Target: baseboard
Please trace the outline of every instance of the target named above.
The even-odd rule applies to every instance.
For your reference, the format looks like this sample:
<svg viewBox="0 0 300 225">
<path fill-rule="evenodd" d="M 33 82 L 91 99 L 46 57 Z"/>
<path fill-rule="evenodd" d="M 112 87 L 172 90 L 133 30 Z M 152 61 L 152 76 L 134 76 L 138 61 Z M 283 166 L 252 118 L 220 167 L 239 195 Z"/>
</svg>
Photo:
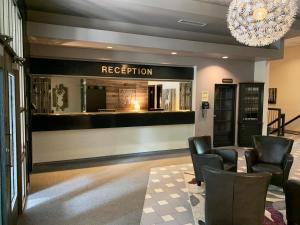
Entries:
<svg viewBox="0 0 300 225">
<path fill-rule="evenodd" d="M 51 172 L 71 169 L 75 169 L 106 165 L 121 163 L 124 163 L 120 160 L 125 159 L 131 159 L 126 161 L 126 163 L 131 162 L 135 162 L 145 160 L 149 160 L 159 158 L 163 158 L 170 157 L 171 154 L 175 157 L 178 155 L 184 155 L 189 154 L 189 149 L 176 149 L 172 150 L 166 150 L 147 152 L 136 153 L 117 155 L 106 156 L 89 158 L 78 159 L 47 162 L 38 163 L 34 163 L 32 173 Z"/>
</svg>

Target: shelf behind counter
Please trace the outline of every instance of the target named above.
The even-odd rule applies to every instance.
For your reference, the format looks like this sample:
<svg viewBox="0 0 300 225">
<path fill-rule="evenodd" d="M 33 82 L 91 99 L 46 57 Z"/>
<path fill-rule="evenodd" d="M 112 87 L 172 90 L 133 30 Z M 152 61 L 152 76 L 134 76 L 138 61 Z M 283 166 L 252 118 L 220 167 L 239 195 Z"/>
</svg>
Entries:
<svg viewBox="0 0 300 225">
<path fill-rule="evenodd" d="M 149 126 L 169 125 L 188 124 L 195 124 L 195 111 L 142 111 L 140 112 L 105 112 L 87 113 L 83 113 L 41 114 L 32 114 L 32 131 L 48 131 L 69 130 L 92 129 L 107 128 L 126 127 Z"/>
</svg>

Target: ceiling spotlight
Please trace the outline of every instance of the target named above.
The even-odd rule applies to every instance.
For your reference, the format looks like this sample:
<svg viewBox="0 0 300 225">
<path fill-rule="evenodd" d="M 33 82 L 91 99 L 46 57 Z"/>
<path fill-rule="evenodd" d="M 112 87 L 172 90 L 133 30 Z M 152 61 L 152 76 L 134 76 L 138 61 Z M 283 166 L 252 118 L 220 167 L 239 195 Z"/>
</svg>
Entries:
<svg viewBox="0 0 300 225">
<path fill-rule="evenodd" d="M 171 52 L 172 55 L 177 55 L 179 53 L 175 52 Z"/>
<path fill-rule="evenodd" d="M 223 56 L 222 59 L 228 59 L 230 57 L 226 56 Z"/>
<path fill-rule="evenodd" d="M 105 47 L 108 49 L 112 49 L 114 47 L 110 46 Z"/>
</svg>

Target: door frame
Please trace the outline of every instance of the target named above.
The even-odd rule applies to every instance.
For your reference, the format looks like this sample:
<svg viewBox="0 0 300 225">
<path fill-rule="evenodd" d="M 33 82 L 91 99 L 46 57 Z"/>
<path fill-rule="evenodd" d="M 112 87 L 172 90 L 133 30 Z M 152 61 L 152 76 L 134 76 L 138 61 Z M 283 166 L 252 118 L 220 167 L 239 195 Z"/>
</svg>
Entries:
<svg viewBox="0 0 300 225">
<path fill-rule="evenodd" d="M 214 109 L 215 111 L 215 99 L 216 87 L 219 86 L 230 86 L 234 88 L 234 96 L 233 101 L 234 105 L 233 106 L 233 110 L 232 129 L 233 134 L 232 135 L 232 146 L 236 145 L 236 138 L 237 130 L 236 132 L 237 126 L 237 97 L 238 85 L 236 84 L 215 84 L 214 95 Z M 214 147 L 215 132 L 215 128 L 214 130 L 215 124 L 215 116 L 213 118 L 213 145 Z M 214 116 L 215 114 L 215 112 L 214 110 L 213 114 Z M 220 147 L 224 147 L 222 146 L 217 146 Z"/>
<path fill-rule="evenodd" d="M 0 225 L 6 224 L 7 219 L 6 212 L 6 203 L 5 199 L 6 199 L 5 193 L 6 187 L 6 163 L 5 142 L 5 131 L 4 104 L 4 68 L 3 57 L 4 57 L 3 53 L 4 49 L 0 43 L 0 97 Z"/>
<path fill-rule="evenodd" d="M 17 136 L 19 131 L 17 118 L 18 112 L 19 114 L 18 108 L 20 103 L 17 95 L 19 90 L 19 86 L 17 85 L 18 75 L 14 69 L 13 62 L 13 56 L 9 50 L 4 46 L 0 42 L 0 67 L 2 70 L 2 76 L 0 82 L 1 89 L 0 94 L 0 117 L 1 121 L 0 126 L 0 135 L 1 145 L 0 149 L 1 179 L 1 187 L 2 191 L 1 196 L 1 203 L 2 225 L 12 225 L 17 223 L 18 215 L 20 213 L 19 208 L 19 202 L 20 194 L 19 187 L 22 174 L 19 173 L 20 167 L 21 166 L 19 158 L 20 158 L 20 150 L 17 143 L 19 141 Z M 13 75 L 14 79 L 15 110 L 16 134 L 16 156 L 17 162 L 16 166 L 17 186 L 16 200 L 13 210 L 12 208 L 10 194 L 11 196 L 10 182 L 11 178 L 10 163 L 10 158 L 9 153 L 7 150 L 9 144 L 10 146 L 9 123 L 9 80 L 9 74 Z"/>
</svg>

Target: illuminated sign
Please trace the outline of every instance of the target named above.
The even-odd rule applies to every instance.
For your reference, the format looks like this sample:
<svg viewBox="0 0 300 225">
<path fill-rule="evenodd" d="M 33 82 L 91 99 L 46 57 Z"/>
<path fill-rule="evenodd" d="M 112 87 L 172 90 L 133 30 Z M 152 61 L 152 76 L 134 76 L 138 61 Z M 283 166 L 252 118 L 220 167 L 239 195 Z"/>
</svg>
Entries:
<svg viewBox="0 0 300 225">
<path fill-rule="evenodd" d="M 120 75 L 118 74 L 125 75 L 136 75 L 151 76 L 153 73 L 153 69 L 151 68 L 138 67 L 134 67 L 126 65 L 118 66 L 112 66 L 102 65 L 101 68 L 101 73 L 104 74 L 112 74 Z"/>
</svg>

